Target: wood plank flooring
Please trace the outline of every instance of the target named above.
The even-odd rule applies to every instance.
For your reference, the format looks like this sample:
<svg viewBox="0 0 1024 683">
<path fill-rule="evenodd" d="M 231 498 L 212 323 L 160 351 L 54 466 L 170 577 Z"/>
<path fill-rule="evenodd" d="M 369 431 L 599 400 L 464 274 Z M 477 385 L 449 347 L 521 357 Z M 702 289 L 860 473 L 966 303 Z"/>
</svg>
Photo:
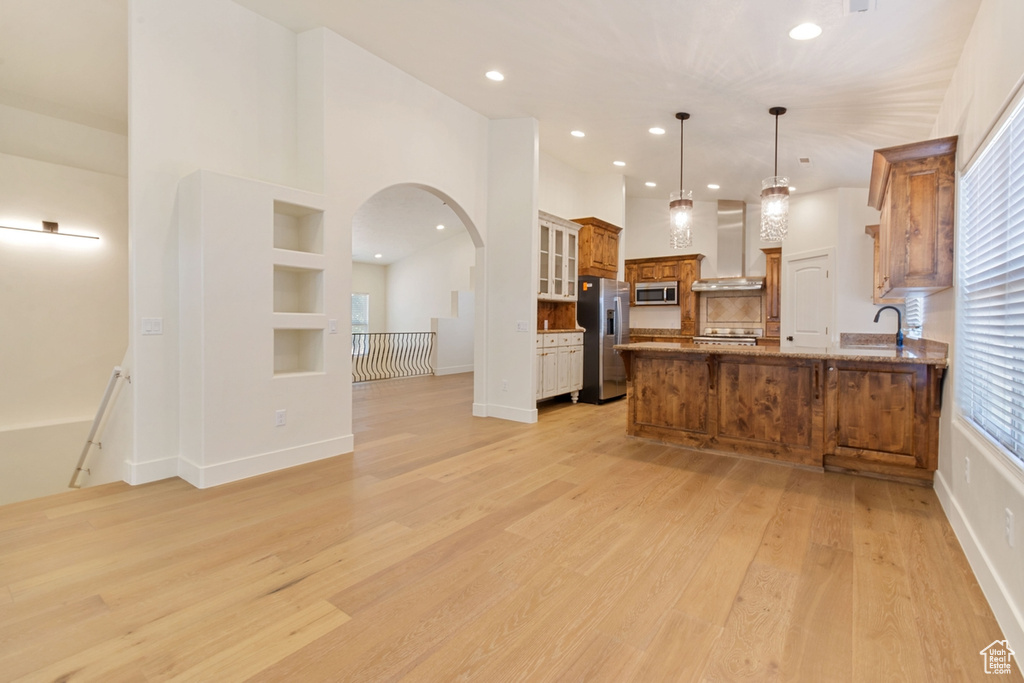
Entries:
<svg viewBox="0 0 1024 683">
<path fill-rule="evenodd" d="M 980 649 L 1002 636 L 931 489 L 694 452 L 625 436 L 625 403 L 546 405 L 536 426 L 471 417 L 471 375 L 359 384 L 354 391 L 356 453 L 203 491 L 175 479 L 134 487 L 118 483 L 0 507 L 0 680 L 41 681 L 842 681 L 986 681 Z"/>
</svg>

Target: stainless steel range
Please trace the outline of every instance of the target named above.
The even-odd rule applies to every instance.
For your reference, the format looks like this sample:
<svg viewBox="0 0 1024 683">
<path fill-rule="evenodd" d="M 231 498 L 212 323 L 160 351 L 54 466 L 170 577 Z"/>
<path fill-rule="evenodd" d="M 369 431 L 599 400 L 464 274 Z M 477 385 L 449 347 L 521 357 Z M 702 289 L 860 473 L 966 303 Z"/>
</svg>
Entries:
<svg viewBox="0 0 1024 683">
<path fill-rule="evenodd" d="M 720 328 L 706 327 L 701 336 L 695 336 L 692 341 L 696 344 L 711 345 L 752 346 L 756 346 L 757 339 L 763 336 L 763 328 Z"/>
</svg>

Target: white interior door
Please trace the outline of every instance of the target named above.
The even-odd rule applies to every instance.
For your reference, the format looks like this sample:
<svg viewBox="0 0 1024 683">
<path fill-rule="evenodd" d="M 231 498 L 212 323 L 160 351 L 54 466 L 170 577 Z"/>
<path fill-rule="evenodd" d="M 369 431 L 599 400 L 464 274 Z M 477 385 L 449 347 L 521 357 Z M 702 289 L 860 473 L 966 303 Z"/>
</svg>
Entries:
<svg viewBox="0 0 1024 683">
<path fill-rule="evenodd" d="M 823 249 L 793 254 L 782 253 L 782 294 L 780 310 L 781 345 L 788 346 L 824 347 L 830 345 L 833 332 L 833 318 L 834 302 L 833 287 L 835 267 L 834 262 L 834 249 Z"/>
</svg>

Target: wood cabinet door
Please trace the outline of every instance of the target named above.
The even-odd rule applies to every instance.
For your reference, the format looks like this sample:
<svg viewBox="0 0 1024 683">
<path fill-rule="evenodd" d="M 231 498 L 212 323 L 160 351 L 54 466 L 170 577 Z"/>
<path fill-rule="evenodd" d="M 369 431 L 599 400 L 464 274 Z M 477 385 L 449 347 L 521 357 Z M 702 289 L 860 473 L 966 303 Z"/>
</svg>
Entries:
<svg viewBox="0 0 1024 683">
<path fill-rule="evenodd" d="M 543 350 L 542 363 L 542 398 L 553 396 L 558 394 L 558 387 L 557 356 L 555 348 L 547 348 Z"/>
<path fill-rule="evenodd" d="M 659 273 L 658 264 L 654 263 L 642 263 L 638 265 L 638 281 L 645 282 L 655 281 L 659 279 Z"/>
<path fill-rule="evenodd" d="M 954 188 L 953 155 L 944 155 L 894 164 L 890 177 L 886 202 L 890 208 L 885 217 L 888 229 L 890 285 L 895 288 L 939 288 L 952 286 Z"/>
<path fill-rule="evenodd" d="M 638 426 L 656 428 L 650 435 L 656 439 L 657 430 L 670 430 L 674 432 L 689 432 L 701 442 L 710 434 L 710 390 L 708 357 L 701 355 L 688 355 L 684 357 L 663 358 L 635 357 L 632 362 L 632 395 L 633 423 Z"/>
<path fill-rule="evenodd" d="M 819 360 L 786 358 L 779 359 L 732 356 L 722 356 L 718 364 L 717 439 L 732 450 L 742 452 L 744 444 L 750 444 L 753 452 L 778 459 L 821 467 L 823 454 L 822 428 L 823 424 L 823 362 Z"/>
<path fill-rule="evenodd" d="M 582 389 L 583 381 L 583 345 L 570 347 L 570 378 L 569 391 L 577 391 Z"/>
<path fill-rule="evenodd" d="M 835 455 L 912 468 L 927 468 L 929 460 L 929 415 L 927 366 L 901 363 L 885 364 L 873 363 L 837 362 L 830 366 L 829 373 L 835 373 L 834 381 L 830 376 L 830 391 L 827 415 L 827 440 L 829 448 Z"/>
<path fill-rule="evenodd" d="M 556 394 L 568 393 L 571 389 L 571 372 L 572 368 L 571 361 L 571 347 L 565 346 L 555 348 L 557 374 L 556 387 Z"/>
<path fill-rule="evenodd" d="M 657 279 L 667 281 L 676 281 L 680 280 L 680 263 L 677 261 L 671 261 L 669 262 L 662 262 L 657 264 Z"/>
<path fill-rule="evenodd" d="M 679 281 L 678 300 L 681 309 L 680 313 L 682 326 L 684 330 L 683 334 L 686 334 L 687 323 L 691 323 L 688 334 L 693 334 L 693 325 L 696 321 L 698 313 L 697 304 L 697 294 L 692 291 L 692 284 L 697 279 L 696 272 L 697 263 L 693 260 L 684 260 L 679 265 Z"/>
<path fill-rule="evenodd" d="M 630 287 L 630 305 L 635 305 L 636 303 L 635 294 L 636 284 L 638 280 L 638 267 L 634 264 L 626 264 L 625 269 L 625 278 Z"/>
</svg>

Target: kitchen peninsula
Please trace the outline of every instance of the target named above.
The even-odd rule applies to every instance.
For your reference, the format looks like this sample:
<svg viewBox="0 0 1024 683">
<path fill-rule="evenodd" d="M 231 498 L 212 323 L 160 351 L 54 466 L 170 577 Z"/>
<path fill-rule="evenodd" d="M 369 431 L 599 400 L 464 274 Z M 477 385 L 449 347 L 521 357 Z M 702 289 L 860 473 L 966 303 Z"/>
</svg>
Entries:
<svg viewBox="0 0 1024 683">
<path fill-rule="evenodd" d="M 930 485 L 937 462 L 938 422 L 942 399 L 942 379 L 947 363 L 947 345 L 925 340 L 910 341 L 900 349 L 885 335 L 852 335 L 833 348 L 734 347 L 652 342 L 617 345 L 625 364 L 628 383 L 627 434 L 705 450 L 765 458 L 813 468 L 848 472 Z"/>
</svg>

